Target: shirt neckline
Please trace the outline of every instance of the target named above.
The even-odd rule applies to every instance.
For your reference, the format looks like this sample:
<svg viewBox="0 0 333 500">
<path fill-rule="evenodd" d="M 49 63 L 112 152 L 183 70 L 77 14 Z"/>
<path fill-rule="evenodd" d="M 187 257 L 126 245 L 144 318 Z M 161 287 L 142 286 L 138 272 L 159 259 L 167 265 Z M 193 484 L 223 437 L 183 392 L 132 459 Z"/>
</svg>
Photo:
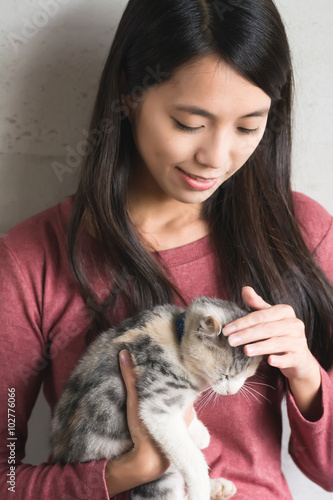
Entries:
<svg viewBox="0 0 333 500">
<path fill-rule="evenodd" d="M 209 234 L 197 240 L 181 246 L 174 248 L 151 253 L 161 258 L 168 267 L 185 264 L 198 259 L 206 256 L 213 253 L 213 247 L 210 236 Z"/>
<path fill-rule="evenodd" d="M 150 252 L 153 257 L 162 259 L 165 264 L 169 267 L 185 264 L 204 257 L 213 253 L 213 245 L 209 234 L 199 239 L 181 246 L 169 249 Z M 88 246 L 96 247 L 98 250 L 98 243 L 96 239 L 88 233 L 84 231 L 83 236 Z M 67 213 L 67 208 L 72 209 L 73 203 L 73 197 L 69 197 L 59 208 L 65 208 L 65 213 Z M 69 220 L 67 220 L 66 228 L 64 228 L 66 231 Z"/>
</svg>

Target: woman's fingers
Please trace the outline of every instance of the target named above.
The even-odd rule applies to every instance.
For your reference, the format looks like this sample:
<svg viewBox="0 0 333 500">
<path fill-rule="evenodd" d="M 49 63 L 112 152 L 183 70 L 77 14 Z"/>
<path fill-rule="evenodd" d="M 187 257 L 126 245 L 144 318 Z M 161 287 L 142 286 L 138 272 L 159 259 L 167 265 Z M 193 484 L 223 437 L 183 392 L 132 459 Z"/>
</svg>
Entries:
<svg viewBox="0 0 333 500">
<path fill-rule="evenodd" d="M 304 338 L 304 324 L 296 318 L 279 319 L 275 320 L 270 318 L 271 321 L 255 323 L 253 326 L 247 326 L 243 325 L 234 333 L 229 335 L 229 342 L 231 346 L 235 346 L 244 345 L 248 343 L 256 342 L 275 337 L 283 337 L 287 336 L 293 338 Z"/>
<path fill-rule="evenodd" d="M 255 291 L 252 287 L 246 286 L 242 288 L 242 297 L 245 305 L 251 309 L 254 310 L 264 309 L 272 307 L 271 306 L 271 305 L 264 301 Z"/>
<path fill-rule="evenodd" d="M 243 297 L 246 301 L 246 305 L 249 307 L 256 305 L 256 310 L 230 323 L 224 327 L 222 331 L 225 336 L 228 336 L 247 329 L 260 325 L 267 330 L 268 336 L 269 336 L 268 328 L 272 328 L 272 323 L 282 320 L 290 319 L 290 320 L 294 319 L 297 321 L 294 310 L 291 306 L 283 304 L 272 306 L 267 303 L 260 297 L 249 287 L 245 287 L 243 290 Z M 249 289 L 251 291 L 245 291 L 245 289 Z M 266 333 L 262 331 L 263 336 Z M 259 307 L 261 303 L 261 309 Z"/>
<path fill-rule="evenodd" d="M 298 319 L 292 307 L 288 305 L 278 305 L 272 306 L 266 302 L 250 287 L 243 287 L 242 296 L 245 305 L 253 311 L 247 315 L 232 322 L 224 327 L 222 331 L 232 346 L 239 346 L 244 345 L 244 352 L 248 357 L 263 355 L 268 355 L 268 364 L 279 369 L 289 381 L 289 385 L 299 409 L 305 416 L 318 396 L 321 383 L 321 377 L 318 363 L 310 351 L 308 346 L 304 323 Z M 315 415 L 320 415 L 320 410 L 316 409 Z"/>
<path fill-rule="evenodd" d="M 127 391 L 127 421 L 129 430 L 134 446 L 130 454 L 132 458 L 138 465 L 133 472 L 139 477 L 138 485 L 144 482 L 149 482 L 154 480 L 161 476 L 168 468 L 171 464 L 168 460 L 161 452 L 149 434 L 139 413 L 139 399 L 136 388 L 136 374 L 134 365 L 130 353 L 126 350 L 119 352 L 119 359 L 121 371 Z"/>
<path fill-rule="evenodd" d="M 125 383 L 127 391 L 127 395 L 134 399 L 138 400 L 137 396 L 136 387 L 136 376 L 132 359 L 130 353 L 126 350 L 122 350 L 119 354 L 119 358 L 121 371 L 123 379 Z"/>
<path fill-rule="evenodd" d="M 245 345 L 244 350 L 245 354 L 250 357 L 262 355 L 277 354 L 283 354 L 291 352 L 296 352 L 300 350 L 306 348 L 306 341 L 300 338 L 297 338 L 285 335 L 283 337 L 282 335 L 278 337 L 272 337 L 262 341 Z"/>
<path fill-rule="evenodd" d="M 281 304 L 272 306 L 266 302 L 250 287 L 243 287 L 242 294 L 244 303 L 254 311 L 230 323 L 223 328 L 223 334 L 228 337 L 228 341 L 231 346 L 244 346 L 244 353 L 250 357 L 267 355 L 269 364 L 280 369 L 287 378 L 304 377 L 308 364 L 313 365 L 313 357 L 309 350 L 306 337 L 304 323 L 296 317 L 294 309 L 290 305 Z"/>
<path fill-rule="evenodd" d="M 136 388 L 136 376 L 134 367 L 133 362 L 131 356 L 129 352 L 125 350 L 122 350 L 119 355 L 120 366 L 123 379 L 125 383 L 127 392 L 127 412 L 133 414 L 138 415 L 139 409 L 139 402 L 137 393 Z"/>
<path fill-rule="evenodd" d="M 138 441 L 147 439 L 147 433 L 144 425 L 139 416 L 139 400 L 136 389 L 136 375 L 133 362 L 130 353 L 124 350 L 119 353 L 119 357 L 121 372 L 126 386 L 127 394 L 127 420 L 130 432 L 134 445 Z"/>
</svg>

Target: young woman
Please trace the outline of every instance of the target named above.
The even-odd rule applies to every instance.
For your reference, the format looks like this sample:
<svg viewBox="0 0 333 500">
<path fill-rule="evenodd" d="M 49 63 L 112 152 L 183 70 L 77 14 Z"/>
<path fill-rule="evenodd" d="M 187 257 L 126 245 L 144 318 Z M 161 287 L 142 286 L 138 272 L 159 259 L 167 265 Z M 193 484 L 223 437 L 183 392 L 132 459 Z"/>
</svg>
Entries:
<svg viewBox="0 0 333 500">
<path fill-rule="evenodd" d="M 237 484 L 237 499 L 292 499 L 281 470 L 281 402 L 285 393 L 291 428 L 290 455 L 305 474 L 324 488 L 333 492 L 333 370 L 332 318 L 333 242 L 332 218 L 320 205 L 290 188 L 292 72 L 288 43 L 280 17 L 271 0 L 212 1 L 201 0 L 130 0 L 119 26 L 101 80 L 91 125 L 90 151 L 83 166 L 81 179 L 75 197 L 19 225 L 0 240 L 1 381 L 1 421 L 2 497 L 29 500 L 38 498 L 87 499 L 127 498 L 126 490 L 159 477 L 169 465 L 151 440 L 140 422 L 133 370 L 127 352 L 121 353 L 120 360 L 128 394 L 127 416 L 134 445 L 133 451 L 112 462 L 105 460 L 67 466 L 43 464 L 36 467 L 20 463 L 24 456 L 27 422 L 41 385 L 52 411 L 70 373 L 91 339 L 104 329 L 143 308 L 166 302 L 187 303 L 200 294 L 231 299 L 248 306 L 250 314 L 223 329 L 231 345 L 243 345 L 248 356 L 264 354 L 265 360 L 260 369 L 263 384 L 251 385 L 257 400 L 237 394 L 201 409 L 199 415 L 211 432 L 211 443 L 205 454 L 213 477 L 225 477 Z M 15 401 L 15 437 L 7 425 L 8 398 Z M 184 419 L 190 423 L 192 412 L 190 408 Z"/>
</svg>

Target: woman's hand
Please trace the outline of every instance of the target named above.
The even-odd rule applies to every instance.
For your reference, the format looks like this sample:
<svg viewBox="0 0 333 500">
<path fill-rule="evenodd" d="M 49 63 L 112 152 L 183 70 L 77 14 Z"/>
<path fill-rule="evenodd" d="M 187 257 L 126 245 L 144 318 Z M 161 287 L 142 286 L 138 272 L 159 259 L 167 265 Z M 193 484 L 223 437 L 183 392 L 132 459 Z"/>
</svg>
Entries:
<svg viewBox="0 0 333 500">
<path fill-rule="evenodd" d="M 129 490 L 137 486 L 154 480 L 160 477 L 169 467 L 170 463 L 159 449 L 153 440 L 149 435 L 142 421 L 139 416 L 139 402 L 136 390 L 136 376 L 132 360 L 128 351 L 121 351 L 119 357 L 121 372 L 126 386 L 127 394 L 127 420 L 129 429 L 134 446 L 131 451 L 114 460 L 110 460 L 106 466 L 105 477 L 109 495 L 112 497 L 119 493 Z M 186 412 L 184 418 L 187 425 L 189 425 L 193 418 L 193 410 L 191 406 Z"/>
<path fill-rule="evenodd" d="M 108 462 L 105 472 L 105 477 L 109 495 L 112 497 L 119 493 L 129 490 L 137 486 L 154 480 L 161 476 L 169 467 L 170 463 L 157 447 L 148 433 L 142 421 L 139 416 L 139 403 L 136 388 L 136 376 L 131 357 L 128 351 L 122 351 L 119 356 L 121 372 L 126 386 L 127 394 L 127 420 L 132 440 L 134 445 L 131 451 L 115 459 Z"/>
<path fill-rule="evenodd" d="M 287 379 L 297 405 L 302 414 L 308 418 L 315 419 L 320 416 L 321 406 L 320 390 L 321 386 L 321 379 L 319 365 L 309 349 L 305 333 L 305 327 L 302 321 L 297 318 L 292 307 L 285 305 L 278 305 L 272 306 L 267 303 L 250 287 L 244 287 L 242 291 L 243 300 L 246 306 L 253 310 L 251 313 L 232 322 L 223 329 L 223 334 L 229 337 L 229 343 L 233 346 L 245 345 L 244 350 L 247 356 L 268 355 L 268 363 L 272 366 L 279 368 Z"/>
<path fill-rule="evenodd" d="M 127 394 L 127 420 L 129 429 L 134 446 L 131 453 L 138 457 L 139 461 L 143 462 L 145 467 L 144 476 L 145 482 L 159 478 L 170 466 L 169 462 L 157 447 L 155 443 L 149 435 L 142 421 L 139 416 L 139 401 L 136 389 L 136 376 L 131 356 L 128 351 L 121 351 L 119 358 L 122 375 L 126 386 Z"/>
</svg>

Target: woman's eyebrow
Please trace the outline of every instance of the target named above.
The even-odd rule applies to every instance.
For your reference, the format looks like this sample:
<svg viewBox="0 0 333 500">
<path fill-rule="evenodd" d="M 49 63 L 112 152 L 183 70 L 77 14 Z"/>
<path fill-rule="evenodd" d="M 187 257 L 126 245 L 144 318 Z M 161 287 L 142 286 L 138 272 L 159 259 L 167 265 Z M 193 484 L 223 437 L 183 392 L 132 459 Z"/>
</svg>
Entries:
<svg viewBox="0 0 333 500">
<path fill-rule="evenodd" d="M 263 109 L 256 111 L 247 115 L 241 117 L 241 118 L 258 117 L 263 117 L 267 115 L 270 109 L 271 108 L 263 108 Z"/>
<path fill-rule="evenodd" d="M 183 111 L 193 115 L 197 115 L 210 118 L 218 118 L 213 114 L 211 113 L 206 110 L 193 106 L 178 105 L 175 109 L 179 111 Z M 269 108 L 264 108 L 259 110 L 240 117 L 240 119 L 254 117 L 263 117 L 267 115 L 269 111 Z"/>
<path fill-rule="evenodd" d="M 180 105 L 175 108 L 175 109 L 179 111 L 183 111 L 188 113 L 210 118 L 216 118 L 214 115 L 207 111 L 203 109 L 195 107 L 196 106 L 188 106 Z"/>
</svg>

